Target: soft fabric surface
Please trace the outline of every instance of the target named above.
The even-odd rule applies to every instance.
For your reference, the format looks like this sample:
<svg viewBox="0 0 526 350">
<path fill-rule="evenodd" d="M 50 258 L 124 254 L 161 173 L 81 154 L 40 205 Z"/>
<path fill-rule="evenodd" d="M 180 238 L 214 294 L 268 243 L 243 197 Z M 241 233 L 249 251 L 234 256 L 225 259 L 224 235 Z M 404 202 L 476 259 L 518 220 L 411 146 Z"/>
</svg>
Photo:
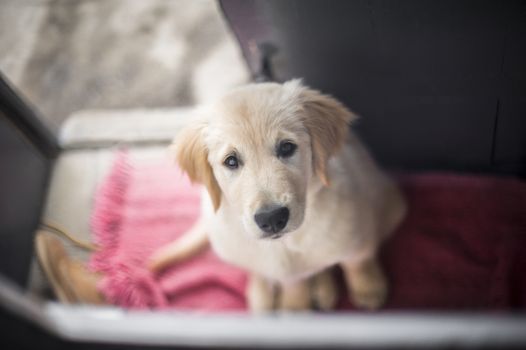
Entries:
<svg viewBox="0 0 526 350">
<path fill-rule="evenodd" d="M 200 203 L 201 187 L 193 186 L 177 167 L 167 163 L 130 165 L 126 152 L 119 153 L 110 173 L 100 186 L 96 195 L 92 223 L 92 229 L 95 242 L 100 246 L 100 250 L 92 255 L 90 262 L 90 269 L 105 273 L 99 288 L 110 303 L 129 308 L 163 308 L 196 309 L 207 311 L 220 310 L 241 310 L 245 308 L 244 289 L 246 276 L 242 271 L 221 262 L 210 250 L 187 261 L 176 265 L 157 276 L 149 272 L 145 265 L 148 258 L 156 249 L 172 241 L 190 228 L 200 213 Z"/>
<path fill-rule="evenodd" d="M 385 309 L 438 310 L 497 310 L 526 307 L 526 255 L 523 251 L 526 246 L 526 183 L 517 180 L 443 174 L 423 174 L 398 177 L 409 202 L 409 216 L 390 241 L 382 249 L 382 260 L 391 283 L 391 292 Z M 210 250 L 188 261 L 170 268 L 158 276 L 152 275 L 145 267 L 145 262 L 153 251 L 176 238 L 193 224 L 200 212 L 200 188 L 191 184 L 174 165 L 166 163 L 132 164 L 125 153 L 119 153 L 110 173 L 100 186 L 96 196 L 92 225 L 94 237 L 102 249 L 91 256 L 90 268 L 105 273 L 99 287 L 109 302 L 125 307 L 136 308 L 155 308 L 190 309 L 202 311 L 237 311 L 245 309 L 244 290 L 246 283 L 245 273 L 220 261 Z M 343 283 L 339 310 L 353 309 L 346 297 Z"/>
</svg>

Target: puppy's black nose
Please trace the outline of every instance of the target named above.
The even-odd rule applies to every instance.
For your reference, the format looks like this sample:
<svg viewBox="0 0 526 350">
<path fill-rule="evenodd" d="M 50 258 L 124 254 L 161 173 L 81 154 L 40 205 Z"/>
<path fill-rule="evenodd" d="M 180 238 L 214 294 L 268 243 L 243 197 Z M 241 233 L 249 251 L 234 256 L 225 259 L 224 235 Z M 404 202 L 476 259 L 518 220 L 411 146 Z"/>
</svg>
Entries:
<svg viewBox="0 0 526 350">
<path fill-rule="evenodd" d="M 281 208 L 266 210 L 261 210 L 255 214 L 255 220 L 257 224 L 264 232 L 269 233 L 277 233 L 283 229 L 286 225 L 288 221 L 289 215 L 289 209 L 286 207 L 279 207 Z"/>
</svg>

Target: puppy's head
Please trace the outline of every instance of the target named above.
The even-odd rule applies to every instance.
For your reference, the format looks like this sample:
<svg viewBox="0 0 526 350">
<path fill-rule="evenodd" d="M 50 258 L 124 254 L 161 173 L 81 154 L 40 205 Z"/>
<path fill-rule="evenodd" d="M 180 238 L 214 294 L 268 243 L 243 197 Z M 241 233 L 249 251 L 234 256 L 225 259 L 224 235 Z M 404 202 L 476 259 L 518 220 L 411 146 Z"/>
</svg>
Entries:
<svg viewBox="0 0 526 350">
<path fill-rule="evenodd" d="M 345 140 L 353 114 L 333 98 L 302 86 L 298 79 L 282 84 L 270 83 L 249 85 L 235 90 L 225 96 L 208 112 L 205 120 L 187 128 L 177 137 L 174 149 L 180 166 L 193 181 L 203 183 L 207 188 L 216 211 L 224 205 L 240 221 L 249 235 L 258 238 L 277 238 L 300 227 L 304 219 L 308 186 L 319 180 L 328 187 L 330 181 L 327 171 L 327 164 L 331 156 L 338 152 Z"/>
</svg>

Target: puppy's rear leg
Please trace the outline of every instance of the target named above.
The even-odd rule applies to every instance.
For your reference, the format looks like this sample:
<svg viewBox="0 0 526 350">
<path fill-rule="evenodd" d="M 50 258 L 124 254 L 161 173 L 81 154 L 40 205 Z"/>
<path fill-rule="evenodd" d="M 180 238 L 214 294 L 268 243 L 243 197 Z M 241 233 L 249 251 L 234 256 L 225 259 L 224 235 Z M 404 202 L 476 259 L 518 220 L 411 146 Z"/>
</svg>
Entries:
<svg viewBox="0 0 526 350">
<path fill-rule="evenodd" d="M 376 257 L 371 258 L 357 262 L 341 262 L 351 299 L 356 306 L 368 309 L 377 309 L 383 305 L 386 299 L 388 291 L 387 281 L 382 269 Z"/>
</svg>

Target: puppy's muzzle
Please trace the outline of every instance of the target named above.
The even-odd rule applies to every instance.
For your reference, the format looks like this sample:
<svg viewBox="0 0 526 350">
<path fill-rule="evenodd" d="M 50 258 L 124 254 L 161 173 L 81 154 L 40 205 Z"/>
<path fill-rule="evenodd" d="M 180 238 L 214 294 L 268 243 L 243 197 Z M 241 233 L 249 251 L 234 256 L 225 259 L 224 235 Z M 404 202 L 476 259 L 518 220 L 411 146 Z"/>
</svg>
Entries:
<svg viewBox="0 0 526 350">
<path fill-rule="evenodd" d="M 288 207 L 278 207 L 280 208 L 264 209 L 257 212 L 254 217 L 255 220 L 260 229 L 265 233 L 263 236 L 265 238 L 269 237 L 273 238 L 277 238 L 280 236 L 279 232 L 283 230 L 287 224 L 289 217 L 290 213 Z"/>
</svg>

